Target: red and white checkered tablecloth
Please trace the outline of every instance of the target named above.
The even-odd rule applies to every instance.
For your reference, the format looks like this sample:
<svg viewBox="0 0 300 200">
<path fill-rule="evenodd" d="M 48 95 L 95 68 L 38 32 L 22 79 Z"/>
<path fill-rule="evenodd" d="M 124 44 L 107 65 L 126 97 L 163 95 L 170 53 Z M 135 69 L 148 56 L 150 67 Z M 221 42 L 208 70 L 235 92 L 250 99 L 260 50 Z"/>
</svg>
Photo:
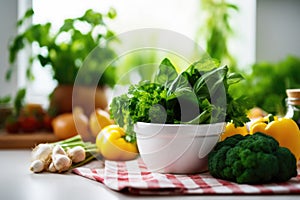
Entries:
<svg viewBox="0 0 300 200">
<path fill-rule="evenodd" d="M 300 194 L 300 175 L 298 172 L 298 176 L 291 179 L 287 182 L 281 183 L 274 183 L 258 185 L 237 184 L 232 182 L 227 181 L 214 178 L 208 172 L 199 174 L 187 175 L 182 175 L 166 174 L 149 172 L 141 159 L 135 159 L 137 160 L 123 162 L 109 161 L 105 161 L 104 166 L 102 161 L 96 161 L 85 166 L 73 169 L 72 172 L 79 175 L 99 182 L 105 185 L 112 190 L 121 191 L 137 194 L 152 195 L 165 195 L 188 194 L 296 194 L 296 193 Z"/>
</svg>

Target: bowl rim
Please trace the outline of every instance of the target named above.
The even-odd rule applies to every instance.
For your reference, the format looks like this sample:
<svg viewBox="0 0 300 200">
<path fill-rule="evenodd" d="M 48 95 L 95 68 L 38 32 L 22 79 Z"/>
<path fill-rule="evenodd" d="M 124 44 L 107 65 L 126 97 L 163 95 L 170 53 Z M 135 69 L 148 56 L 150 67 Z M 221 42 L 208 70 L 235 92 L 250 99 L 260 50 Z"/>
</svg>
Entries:
<svg viewBox="0 0 300 200">
<path fill-rule="evenodd" d="M 226 122 L 221 122 L 206 124 L 183 124 L 185 123 L 179 124 L 170 124 L 164 123 L 166 124 L 159 123 L 143 122 L 137 122 L 133 125 L 138 125 L 159 126 L 176 127 L 188 127 L 199 126 L 203 126 L 201 127 L 216 125 L 214 126 L 221 125 L 219 126 L 223 125 L 226 125 Z"/>
<path fill-rule="evenodd" d="M 149 128 L 158 129 L 160 130 L 164 128 L 165 129 L 170 129 L 171 132 L 165 132 L 159 136 L 162 137 L 162 135 L 169 135 L 174 136 L 176 132 L 171 131 L 171 129 L 177 130 L 181 129 L 182 130 L 197 131 L 192 134 L 188 132 L 184 134 L 179 134 L 179 137 L 198 137 L 196 138 L 203 137 L 214 136 L 218 136 L 225 131 L 226 122 L 217 123 L 209 124 L 162 124 L 154 123 L 138 122 L 134 125 L 134 129 L 137 135 L 137 137 L 142 136 L 152 137 L 154 135 L 149 135 Z M 220 131 L 214 131 L 207 134 L 207 130 L 211 129 L 210 128 L 216 129 L 220 129 Z M 142 131 L 144 129 L 148 129 L 146 132 Z"/>
</svg>

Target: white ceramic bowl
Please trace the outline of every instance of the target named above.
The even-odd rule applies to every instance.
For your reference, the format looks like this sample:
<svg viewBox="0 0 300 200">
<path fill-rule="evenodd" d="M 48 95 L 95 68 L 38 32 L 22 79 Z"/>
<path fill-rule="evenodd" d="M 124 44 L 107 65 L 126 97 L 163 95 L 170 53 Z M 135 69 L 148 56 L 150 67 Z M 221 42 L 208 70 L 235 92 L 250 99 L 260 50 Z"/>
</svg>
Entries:
<svg viewBox="0 0 300 200">
<path fill-rule="evenodd" d="M 199 173 L 207 170 L 207 158 L 208 154 L 218 142 L 220 135 L 224 132 L 226 123 L 221 123 L 198 125 L 174 124 L 160 124 L 139 122 L 135 124 L 134 129 L 137 139 L 137 143 L 141 157 L 149 170 L 154 172 L 187 174 L 192 173 Z"/>
</svg>

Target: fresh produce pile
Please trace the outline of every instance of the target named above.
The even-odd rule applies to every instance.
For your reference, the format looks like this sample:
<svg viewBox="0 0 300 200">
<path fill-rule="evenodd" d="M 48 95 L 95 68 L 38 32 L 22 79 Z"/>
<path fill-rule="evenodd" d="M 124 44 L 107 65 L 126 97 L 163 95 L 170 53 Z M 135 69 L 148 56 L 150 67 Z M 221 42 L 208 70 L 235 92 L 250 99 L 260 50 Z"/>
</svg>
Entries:
<svg viewBox="0 0 300 200">
<path fill-rule="evenodd" d="M 172 63 L 166 57 L 159 66 L 158 72 L 152 81 L 142 81 L 138 84 L 131 85 L 127 93 L 113 98 L 110 108 L 111 120 L 109 113 L 103 110 L 96 110 L 88 119 L 80 108 L 75 108 L 73 114 L 61 115 L 53 120 L 54 132 L 58 132 L 57 127 L 61 131 L 62 139 L 67 139 L 53 144 L 40 144 L 33 151 L 31 170 L 35 172 L 47 171 L 52 172 L 64 172 L 74 167 L 87 163 L 100 154 L 104 159 L 119 161 L 130 160 L 137 158 L 138 152 L 133 125 L 137 122 L 146 122 L 176 124 L 180 123 L 189 124 L 204 124 L 222 122 L 227 121 L 225 132 L 221 135 L 220 140 L 208 156 L 208 169 L 212 176 L 239 183 L 256 184 L 271 182 L 284 182 L 297 175 L 297 162 L 300 158 L 300 132 L 296 123 L 291 119 L 281 118 L 271 115 L 259 118 L 249 123 L 247 112 L 251 105 L 244 101 L 244 97 L 233 97 L 229 91 L 229 87 L 242 79 L 241 75 L 234 73 L 229 73 L 228 66 L 220 66 L 215 61 L 204 59 L 194 63 L 179 75 Z M 60 127 L 56 124 L 64 125 L 60 120 L 73 123 L 73 128 Z M 95 143 L 86 142 L 89 134 L 93 136 Z M 74 129 L 75 136 L 63 134 L 68 129 L 69 134 Z"/>
<path fill-rule="evenodd" d="M 229 73 L 228 66 L 221 66 L 216 62 L 209 59 L 202 59 L 194 63 L 183 72 L 178 74 L 173 64 L 166 57 L 159 66 L 158 72 L 155 76 L 153 81 L 143 81 L 135 85 L 131 85 L 127 93 L 114 98 L 110 106 L 110 111 L 116 123 L 125 129 L 128 136 L 128 141 L 133 140 L 135 135 L 133 128 L 133 124 L 139 121 L 146 122 L 176 124 L 180 123 L 193 124 L 204 124 L 221 122 L 226 121 L 232 121 L 237 126 L 242 126 L 249 120 L 246 115 L 249 106 L 243 97 L 233 98 L 228 91 L 229 86 L 240 81 L 242 76 L 236 73 Z"/>
</svg>

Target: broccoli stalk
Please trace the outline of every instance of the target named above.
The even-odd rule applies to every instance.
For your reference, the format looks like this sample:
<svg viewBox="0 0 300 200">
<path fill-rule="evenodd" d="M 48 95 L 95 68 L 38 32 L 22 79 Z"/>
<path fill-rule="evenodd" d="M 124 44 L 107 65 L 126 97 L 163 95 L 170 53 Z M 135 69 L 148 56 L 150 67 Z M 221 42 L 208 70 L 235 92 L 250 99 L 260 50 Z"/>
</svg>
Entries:
<svg viewBox="0 0 300 200">
<path fill-rule="evenodd" d="M 278 142 L 272 137 L 259 132 L 255 133 L 256 134 L 243 136 L 241 135 L 236 135 L 229 137 L 225 140 L 218 143 L 208 157 L 208 167 L 212 176 L 223 179 L 240 183 L 253 184 L 257 184 L 271 182 L 283 182 L 288 180 L 293 177 L 297 176 L 297 164 L 295 156 L 291 153 L 289 149 L 279 146 Z"/>
</svg>

